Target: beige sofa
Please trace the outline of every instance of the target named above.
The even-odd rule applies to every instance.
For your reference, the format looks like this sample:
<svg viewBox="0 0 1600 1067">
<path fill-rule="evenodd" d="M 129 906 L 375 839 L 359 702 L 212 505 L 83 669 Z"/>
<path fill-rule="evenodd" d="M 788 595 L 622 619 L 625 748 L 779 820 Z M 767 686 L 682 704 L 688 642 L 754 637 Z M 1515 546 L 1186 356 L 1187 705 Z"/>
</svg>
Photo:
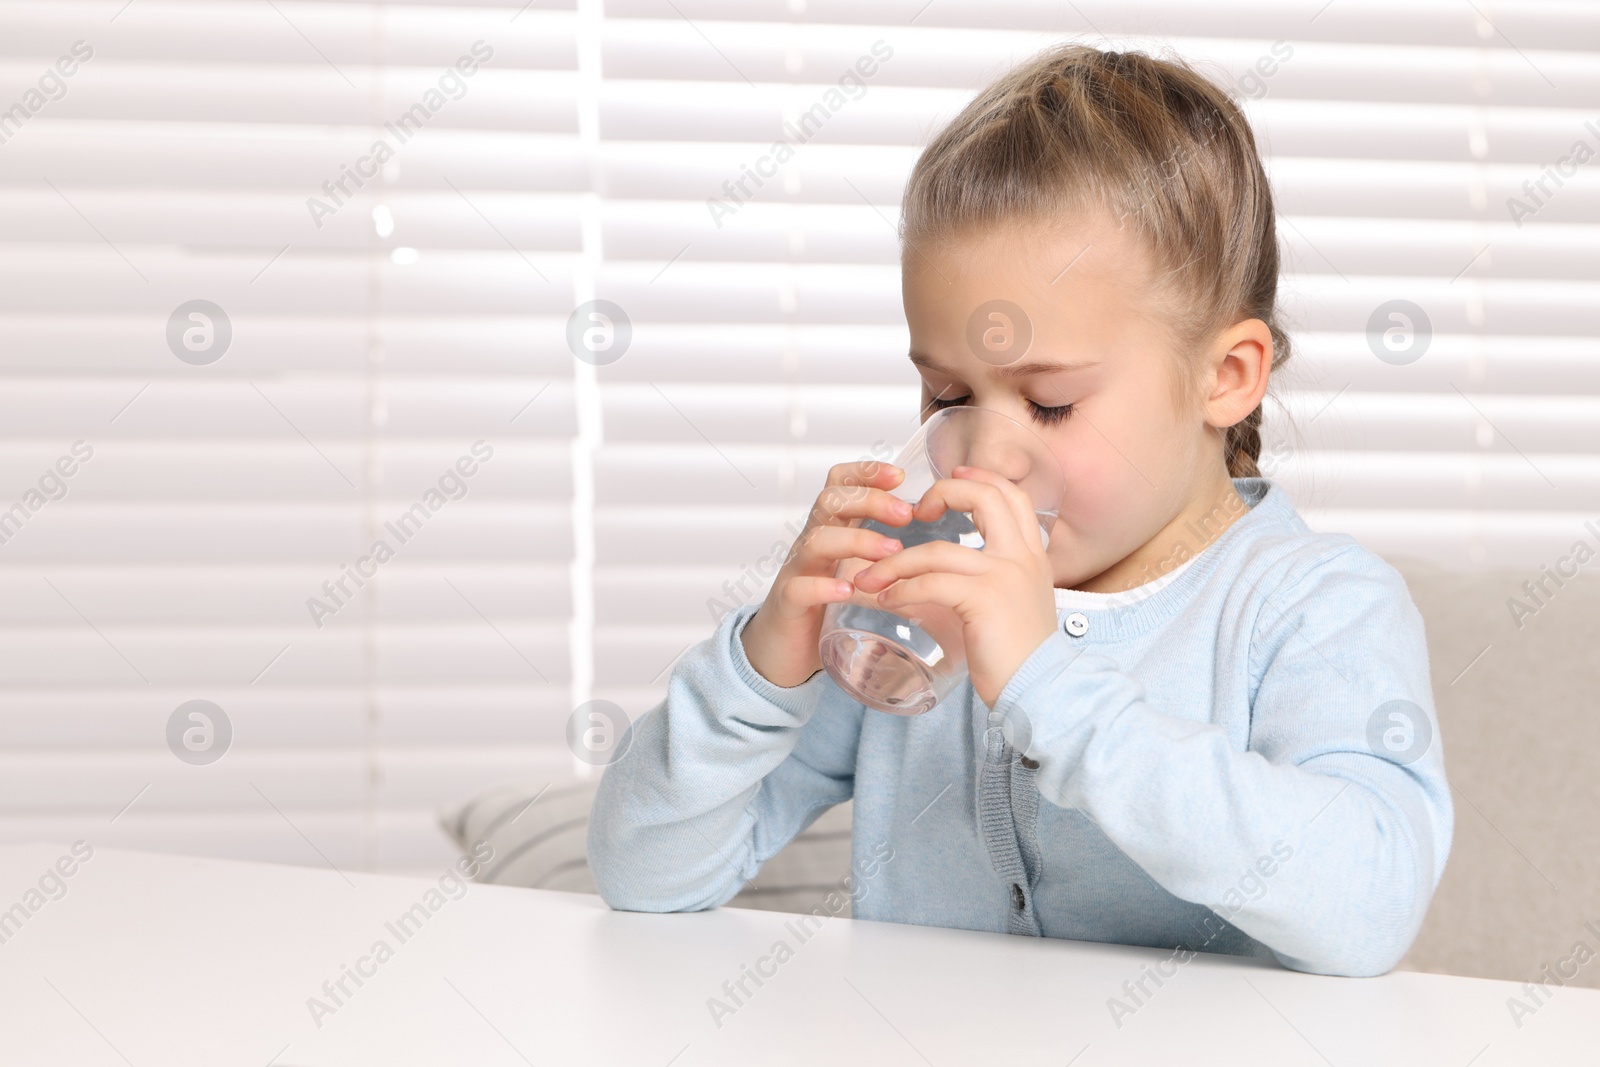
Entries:
<svg viewBox="0 0 1600 1067">
<path fill-rule="evenodd" d="M 1535 604 L 1520 587 L 1541 573 L 1493 570 L 1461 575 L 1420 561 L 1396 558 L 1389 561 L 1404 575 L 1425 621 L 1447 770 L 1455 790 L 1456 824 L 1452 853 L 1428 917 L 1401 968 L 1523 981 L 1535 978 L 1548 965 L 1553 973 L 1571 973 L 1575 945 L 1581 940 L 1598 959 L 1579 968 L 1569 983 L 1600 988 L 1600 938 L 1584 924 L 1600 925 L 1600 651 L 1600 576 L 1581 572 Z M 586 824 L 594 784 L 576 783 L 550 789 L 529 805 L 544 784 L 502 786 L 441 814 L 442 825 L 460 845 L 488 839 L 497 851 L 480 880 L 583 892 L 595 891 L 584 857 Z M 805 912 L 822 902 L 849 869 L 851 806 L 847 803 L 829 811 L 769 862 L 729 906 Z M 1506 603 L 1514 595 L 1537 609 L 1517 620 Z"/>
<path fill-rule="evenodd" d="M 1402 968 L 1526 982 L 1548 965 L 1556 974 L 1581 940 L 1599 958 L 1600 940 L 1585 924 L 1600 928 L 1600 683 L 1600 568 L 1594 564 L 1560 586 L 1548 579 L 1538 607 L 1521 586 L 1544 577 L 1540 571 L 1488 570 L 1464 574 L 1445 571 L 1423 562 L 1394 558 L 1425 620 L 1447 772 L 1454 790 L 1456 822 L 1451 855 L 1426 921 Z M 1600 988 L 1599 959 L 1580 968 L 1570 984 Z M 1517 620 L 1507 602 L 1514 597 L 1537 609 Z"/>
</svg>

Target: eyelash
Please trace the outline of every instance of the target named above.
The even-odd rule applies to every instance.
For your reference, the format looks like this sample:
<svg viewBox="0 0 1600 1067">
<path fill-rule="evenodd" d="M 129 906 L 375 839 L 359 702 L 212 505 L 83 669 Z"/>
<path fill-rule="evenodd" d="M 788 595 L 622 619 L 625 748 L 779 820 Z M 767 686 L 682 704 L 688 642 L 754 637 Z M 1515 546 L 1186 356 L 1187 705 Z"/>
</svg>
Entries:
<svg viewBox="0 0 1600 1067">
<path fill-rule="evenodd" d="M 1058 407 L 1044 407 L 1030 400 L 1028 402 L 1034 418 L 1044 425 L 1055 425 L 1063 421 L 1072 413 L 1073 405 L 1069 404 Z M 935 397 L 930 402 L 934 408 L 939 409 L 955 406 L 969 398 L 963 397 L 945 401 Z"/>
</svg>

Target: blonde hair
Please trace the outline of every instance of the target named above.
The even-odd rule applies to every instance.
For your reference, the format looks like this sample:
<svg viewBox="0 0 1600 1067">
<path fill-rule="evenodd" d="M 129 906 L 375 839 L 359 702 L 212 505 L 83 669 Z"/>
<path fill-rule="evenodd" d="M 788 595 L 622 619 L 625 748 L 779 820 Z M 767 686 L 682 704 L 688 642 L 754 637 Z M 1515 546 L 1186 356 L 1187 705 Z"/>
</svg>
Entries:
<svg viewBox="0 0 1600 1067">
<path fill-rule="evenodd" d="M 1279 322 L 1276 302 L 1279 262 L 1271 191 L 1247 121 L 1227 93 L 1184 63 L 1072 43 L 1052 47 L 1014 68 L 982 91 L 925 148 L 912 170 L 904 195 L 900 235 L 907 248 L 941 243 L 1007 222 L 1060 222 L 1073 210 L 1103 209 L 1132 222 L 1152 254 L 1159 273 L 1177 296 L 1174 332 L 1184 352 L 1243 318 L 1260 318 L 1271 331 L 1274 370 L 1290 359 L 1290 341 Z M 1230 477 L 1259 476 L 1261 404 L 1227 431 L 1223 455 Z M 1199 401 L 1193 367 L 1177 367 L 1174 398 L 1181 407 Z"/>
</svg>

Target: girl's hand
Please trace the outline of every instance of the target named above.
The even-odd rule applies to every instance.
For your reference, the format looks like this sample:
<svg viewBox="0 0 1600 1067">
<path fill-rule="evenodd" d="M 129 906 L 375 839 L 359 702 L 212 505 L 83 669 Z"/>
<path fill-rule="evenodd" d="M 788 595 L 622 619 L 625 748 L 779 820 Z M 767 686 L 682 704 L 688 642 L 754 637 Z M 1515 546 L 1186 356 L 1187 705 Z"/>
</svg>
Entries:
<svg viewBox="0 0 1600 1067">
<path fill-rule="evenodd" d="M 945 541 L 916 545 L 872 564 L 854 576 L 856 588 L 867 593 L 877 592 L 876 606 L 910 619 L 918 605 L 935 604 L 954 610 L 962 620 L 969 674 L 976 693 L 991 710 L 1014 673 L 1054 630 L 1057 622 L 1052 569 L 1030 498 L 1007 479 L 981 468 L 956 467 L 952 478 L 936 481 L 918 503 L 913 518 L 934 522 L 949 509 L 971 513 L 985 543 L 982 551 Z"/>
<path fill-rule="evenodd" d="M 903 479 L 904 471 L 887 463 L 864 461 L 834 465 L 809 517 L 759 610 L 746 622 L 740 635 L 748 662 L 773 685 L 788 688 L 800 685 L 822 668 L 819 646 L 824 611 L 829 603 L 848 601 L 859 596 L 849 582 L 833 577 L 843 560 L 874 561 L 901 550 L 899 542 L 851 523 L 856 520 L 873 519 L 893 527 L 910 523 L 910 506 L 889 491 Z"/>
</svg>

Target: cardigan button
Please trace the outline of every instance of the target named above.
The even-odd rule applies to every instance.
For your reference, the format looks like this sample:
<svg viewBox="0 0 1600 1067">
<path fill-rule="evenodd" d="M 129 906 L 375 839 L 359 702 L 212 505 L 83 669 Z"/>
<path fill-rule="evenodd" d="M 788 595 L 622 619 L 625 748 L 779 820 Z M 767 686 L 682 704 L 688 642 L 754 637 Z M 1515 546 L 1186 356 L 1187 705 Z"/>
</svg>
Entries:
<svg viewBox="0 0 1600 1067">
<path fill-rule="evenodd" d="M 1022 766 L 1030 770 L 1036 770 L 1040 765 L 1038 762 L 1025 756 L 1020 756 L 1019 759 Z"/>
<path fill-rule="evenodd" d="M 1083 637 L 1089 629 L 1087 616 L 1080 612 L 1074 612 L 1066 616 L 1064 623 L 1064 631 L 1074 637 Z"/>
</svg>

